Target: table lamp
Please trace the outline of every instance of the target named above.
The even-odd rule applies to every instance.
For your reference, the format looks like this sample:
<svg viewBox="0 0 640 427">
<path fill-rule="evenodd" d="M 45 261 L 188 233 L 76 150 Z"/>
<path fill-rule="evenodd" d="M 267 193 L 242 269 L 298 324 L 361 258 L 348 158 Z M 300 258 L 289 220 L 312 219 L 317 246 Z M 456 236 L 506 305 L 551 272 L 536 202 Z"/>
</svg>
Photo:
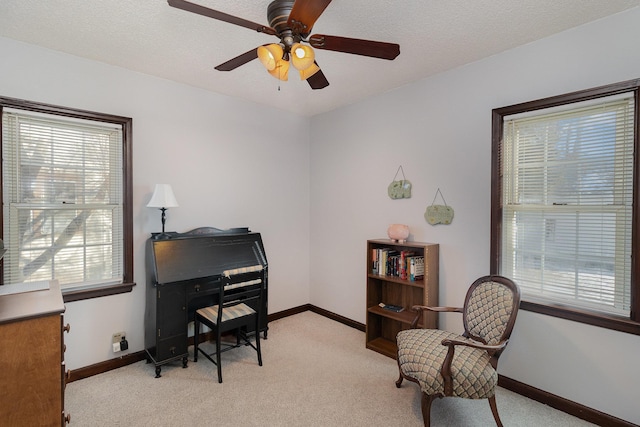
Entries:
<svg viewBox="0 0 640 427">
<path fill-rule="evenodd" d="M 159 208 L 162 212 L 161 216 L 162 226 L 162 232 L 158 238 L 168 237 L 165 233 L 165 226 L 166 218 L 165 213 L 167 208 L 175 207 L 179 207 L 171 187 L 169 184 L 156 184 L 152 197 L 146 207 Z"/>
</svg>

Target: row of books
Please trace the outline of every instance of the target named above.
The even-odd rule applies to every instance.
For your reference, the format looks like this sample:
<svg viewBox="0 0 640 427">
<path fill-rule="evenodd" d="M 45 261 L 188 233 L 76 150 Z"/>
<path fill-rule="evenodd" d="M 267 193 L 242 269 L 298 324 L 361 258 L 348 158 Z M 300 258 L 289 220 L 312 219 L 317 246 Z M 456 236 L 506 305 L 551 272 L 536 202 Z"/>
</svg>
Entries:
<svg viewBox="0 0 640 427">
<path fill-rule="evenodd" d="M 388 276 L 397 277 L 401 279 L 410 281 L 421 280 L 424 278 L 424 256 L 417 254 L 413 251 L 407 250 L 398 251 L 391 248 L 372 248 L 372 274 L 383 276 Z"/>
</svg>

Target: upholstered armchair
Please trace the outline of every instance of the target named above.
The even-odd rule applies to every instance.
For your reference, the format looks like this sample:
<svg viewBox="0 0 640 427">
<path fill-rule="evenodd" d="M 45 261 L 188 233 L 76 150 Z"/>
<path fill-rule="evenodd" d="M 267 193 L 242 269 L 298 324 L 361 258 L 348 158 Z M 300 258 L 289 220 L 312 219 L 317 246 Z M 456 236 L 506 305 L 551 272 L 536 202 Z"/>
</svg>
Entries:
<svg viewBox="0 0 640 427">
<path fill-rule="evenodd" d="M 397 333 L 397 359 L 400 375 L 395 386 L 400 387 L 404 378 L 419 384 L 422 394 L 422 412 L 425 427 L 430 425 L 430 410 L 433 399 L 449 396 L 473 399 L 488 399 L 496 425 L 503 426 L 498 414 L 495 396 L 495 390 L 498 380 L 497 367 L 498 359 L 508 342 L 515 323 L 520 301 L 520 290 L 513 281 L 501 276 L 493 275 L 480 278 L 469 287 L 463 308 L 414 306 L 417 315 L 410 328 Z M 461 335 L 437 329 L 416 329 L 416 325 L 425 310 L 440 312 L 458 312 L 463 314 L 464 333 Z"/>
</svg>

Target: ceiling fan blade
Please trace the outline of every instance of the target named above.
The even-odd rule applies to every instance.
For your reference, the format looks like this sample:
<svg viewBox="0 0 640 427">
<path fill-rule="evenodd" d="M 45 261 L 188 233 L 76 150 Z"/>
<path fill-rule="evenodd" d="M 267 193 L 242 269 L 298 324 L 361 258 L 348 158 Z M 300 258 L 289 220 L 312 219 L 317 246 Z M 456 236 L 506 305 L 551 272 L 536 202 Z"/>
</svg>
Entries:
<svg viewBox="0 0 640 427">
<path fill-rule="evenodd" d="M 221 71 L 230 71 L 247 63 L 257 58 L 257 48 L 255 48 L 246 52 L 230 60 L 215 67 L 216 70 Z"/>
<path fill-rule="evenodd" d="M 310 45 L 315 48 L 348 53 L 390 60 L 395 59 L 400 53 L 400 46 L 397 44 L 375 41 L 358 39 L 336 36 L 314 34 L 309 39 Z"/>
<path fill-rule="evenodd" d="M 256 23 L 237 17 L 183 0 L 167 0 L 169 5 L 173 7 L 212 18 L 251 29 L 260 32 L 272 35 L 276 35 L 276 31 L 272 28 L 261 24 Z"/>
<path fill-rule="evenodd" d="M 289 15 L 288 22 L 289 27 L 300 34 L 305 38 L 309 35 L 313 26 L 318 18 L 323 12 L 332 0 L 296 0 Z"/>
<path fill-rule="evenodd" d="M 318 89 L 322 89 L 328 86 L 330 84 L 326 78 L 321 69 L 320 69 L 314 74 L 306 79 L 311 88 L 315 90 Z M 317 62 L 314 61 L 315 64 L 318 65 Z"/>
</svg>

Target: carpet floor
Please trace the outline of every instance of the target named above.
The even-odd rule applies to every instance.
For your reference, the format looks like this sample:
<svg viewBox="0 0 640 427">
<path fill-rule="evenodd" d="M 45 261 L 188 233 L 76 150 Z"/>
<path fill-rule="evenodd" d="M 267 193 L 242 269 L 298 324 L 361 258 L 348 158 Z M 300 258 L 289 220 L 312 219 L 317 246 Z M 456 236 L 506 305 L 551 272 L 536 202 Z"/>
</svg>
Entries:
<svg viewBox="0 0 640 427">
<path fill-rule="evenodd" d="M 196 364 L 190 352 L 189 367 L 183 370 L 181 362 L 163 365 L 161 378 L 156 379 L 154 366 L 143 361 L 67 384 L 64 404 L 74 426 L 190 426 L 195 425 L 242 426 L 421 426 L 420 392 L 417 384 L 405 381 L 399 390 L 395 385 L 398 373 L 396 361 L 365 348 L 365 333 L 311 312 L 305 312 L 269 323 L 268 339 L 262 340 L 263 366 L 259 368 L 255 351 L 248 346 L 222 353 L 223 384 L 217 383 L 216 366 L 201 356 Z M 498 410 L 505 426 L 579 427 L 593 425 L 562 412 L 499 387 L 497 391 Z M 445 398 L 434 401 L 432 408 L 432 426 L 495 426 L 487 399 L 478 401 L 455 398 Z"/>
</svg>

